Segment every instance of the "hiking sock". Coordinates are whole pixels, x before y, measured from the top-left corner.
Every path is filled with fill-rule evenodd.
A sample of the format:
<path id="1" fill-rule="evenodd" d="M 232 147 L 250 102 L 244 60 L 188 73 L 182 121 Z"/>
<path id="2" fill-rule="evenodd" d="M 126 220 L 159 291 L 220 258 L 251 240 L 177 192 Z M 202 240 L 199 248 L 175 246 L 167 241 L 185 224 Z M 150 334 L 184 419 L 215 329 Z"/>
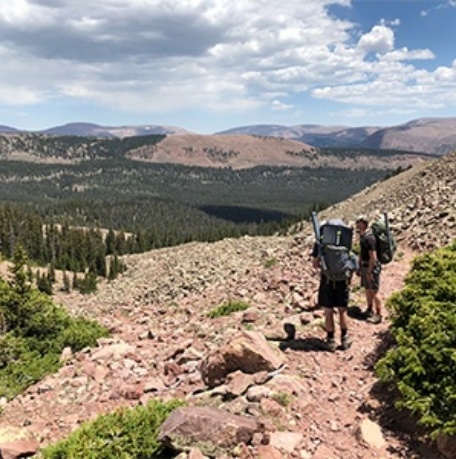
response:
<path id="1" fill-rule="evenodd" d="M 341 338 L 342 338 L 346 337 L 348 333 L 348 329 L 341 329 Z"/>
<path id="2" fill-rule="evenodd" d="M 327 332 L 327 340 L 334 340 L 335 337 L 335 333 L 333 332 Z"/>

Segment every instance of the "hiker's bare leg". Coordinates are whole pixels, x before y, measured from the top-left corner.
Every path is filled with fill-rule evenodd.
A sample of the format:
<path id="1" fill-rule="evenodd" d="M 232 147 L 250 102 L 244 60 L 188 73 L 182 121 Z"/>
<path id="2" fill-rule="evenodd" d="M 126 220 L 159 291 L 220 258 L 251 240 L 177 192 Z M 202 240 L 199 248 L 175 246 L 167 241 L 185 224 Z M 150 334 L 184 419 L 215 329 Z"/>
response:
<path id="1" fill-rule="evenodd" d="M 341 307 L 340 307 L 336 309 L 338 309 L 340 325 L 341 332 L 342 334 L 344 330 L 348 330 L 348 319 L 347 308 Z"/>
<path id="2" fill-rule="evenodd" d="M 373 301 L 372 304 L 374 313 L 380 316 L 382 316 L 382 302 L 378 291 L 371 291 L 372 293 L 372 297 Z"/>
<path id="3" fill-rule="evenodd" d="M 373 295 L 374 297 L 374 293 L 371 289 L 367 289 L 366 287 L 365 293 L 367 306 L 367 310 L 373 312 L 373 304 L 374 300 Z"/>
<path id="4" fill-rule="evenodd" d="M 325 328 L 327 333 L 334 333 L 335 326 L 334 323 L 334 312 L 333 308 L 324 308 L 325 318 Z"/>

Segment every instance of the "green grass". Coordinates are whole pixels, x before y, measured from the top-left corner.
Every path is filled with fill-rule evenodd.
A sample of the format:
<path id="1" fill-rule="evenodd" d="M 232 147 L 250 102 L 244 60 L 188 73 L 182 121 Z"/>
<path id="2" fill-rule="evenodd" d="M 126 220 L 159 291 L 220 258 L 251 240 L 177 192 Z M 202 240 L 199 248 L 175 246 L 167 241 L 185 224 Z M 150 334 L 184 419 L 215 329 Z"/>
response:
<path id="1" fill-rule="evenodd" d="M 274 256 L 273 258 L 269 258 L 269 259 L 265 261 L 264 266 L 267 269 L 274 266 L 278 263 L 278 261 Z"/>
<path id="2" fill-rule="evenodd" d="M 229 315 L 235 312 L 243 311 L 251 307 L 246 303 L 242 301 L 229 301 L 215 308 L 208 313 L 208 318 L 216 318 Z"/>

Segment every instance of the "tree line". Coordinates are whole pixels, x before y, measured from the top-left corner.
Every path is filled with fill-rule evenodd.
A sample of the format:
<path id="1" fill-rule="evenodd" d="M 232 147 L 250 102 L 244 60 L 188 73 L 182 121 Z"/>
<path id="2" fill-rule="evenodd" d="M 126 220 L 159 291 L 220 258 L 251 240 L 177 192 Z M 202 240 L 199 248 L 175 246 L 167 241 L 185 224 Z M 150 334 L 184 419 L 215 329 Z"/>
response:
<path id="1" fill-rule="evenodd" d="M 206 217 L 204 226 L 196 219 L 188 218 L 185 225 L 177 216 L 173 223 L 170 219 L 165 226 L 160 224 L 132 232 L 89 226 L 84 227 L 72 226 L 67 222 L 59 224 L 50 222 L 35 212 L 25 213 L 23 207 L 8 204 L 0 206 L 0 253 L 3 259 L 12 259 L 18 244 L 24 249 L 30 262 L 46 269 L 45 273 L 37 268 L 35 275 L 39 289 L 48 293 L 52 292 L 52 284 L 55 280 L 55 270 L 62 270 L 64 289 L 77 288 L 86 293 L 96 289 L 96 278 L 100 276 L 109 280 L 115 279 L 125 268 L 120 257 L 125 254 L 140 253 L 150 250 L 177 245 L 193 241 L 213 242 L 228 237 L 239 237 L 245 235 L 269 235 L 279 232 L 285 232 L 291 224 L 297 221 L 298 217 L 278 221 L 239 223 Z M 84 273 L 83 281 L 79 280 L 77 273 Z M 68 273 L 73 273 L 71 281 L 68 277 Z"/>

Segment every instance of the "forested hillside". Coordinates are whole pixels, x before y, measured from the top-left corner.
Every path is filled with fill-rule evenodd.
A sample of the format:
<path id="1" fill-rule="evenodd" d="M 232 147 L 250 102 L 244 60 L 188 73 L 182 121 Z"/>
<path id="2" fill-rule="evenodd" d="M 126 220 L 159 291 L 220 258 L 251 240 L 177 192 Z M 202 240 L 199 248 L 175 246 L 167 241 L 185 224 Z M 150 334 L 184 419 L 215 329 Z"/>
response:
<path id="1" fill-rule="evenodd" d="M 117 256 L 194 241 L 212 241 L 244 235 L 265 235 L 286 230 L 291 223 L 306 218 L 310 210 L 338 201 L 382 178 L 384 171 L 349 171 L 334 169 L 274 168 L 262 167 L 242 170 L 197 168 L 174 165 L 155 165 L 123 159 L 98 161 L 94 160 L 68 165 L 3 161 L 0 176 L 0 250 L 3 258 L 11 258 L 16 244 L 21 243 L 31 260 L 40 265 L 73 272 L 89 270 L 102 276 L 112 276 L 103 260 L 108 255 Z"/>
<path id="2" fill-rule="evenodd" d="M 114 278 L 122 268 L 117 262 L 117 256 L 176 245 L 191 241 L 215 241 L 228 237 L 247 235 L 270 235 L 277 232 L 286 232 L 292 223 L 307 219 L 310 211 L 342 200 L 389 175 L 397 173 L 408 166 L 408 161 L 422 161 L 421 155 L 405 155 L 398 164 L 399 151 L 373 152 L 329 149 L 309 152 L 304 146 L 295 151 L 287 150 L 283 153 L 294 161 L 309 161 L 313 164 L 307 167 L 263 165 L 243 168 L 221 167 L 204 167 L 160 162 L 151 162 L 147 152 L 168 139 L 161 135 L 105 139 L 71 136 L 49 136 L 33 134 L 0 135 L 0 253 L 4 259 L 11 259 L 18 244 L 24 247 L 31 262 L 48 268 L 47 280 L 53 281 L 55 268 L 67 272 L 91 274 L 88 283 L 95 276 Z M 246 135 L 244 155 L 248 162 L 274 157 L 272 146 L 280 142 L 282 150 L 288 145 L 277 139 L 251 143 Z M 200 146 L 202 141 L 209 146 L 212 136 L 199 136 L 196 140 L 206 156 L 218 161 L 225 152 Z M 366 154 L 374 158 L 367 168 L 363 166 Z M 186 149 L 185 156 L 192 158 L 197 152 Z M 259 144 L 268 150 L 257 150 Z M 45 290 L 51 288 L 43 282 Z"/>

